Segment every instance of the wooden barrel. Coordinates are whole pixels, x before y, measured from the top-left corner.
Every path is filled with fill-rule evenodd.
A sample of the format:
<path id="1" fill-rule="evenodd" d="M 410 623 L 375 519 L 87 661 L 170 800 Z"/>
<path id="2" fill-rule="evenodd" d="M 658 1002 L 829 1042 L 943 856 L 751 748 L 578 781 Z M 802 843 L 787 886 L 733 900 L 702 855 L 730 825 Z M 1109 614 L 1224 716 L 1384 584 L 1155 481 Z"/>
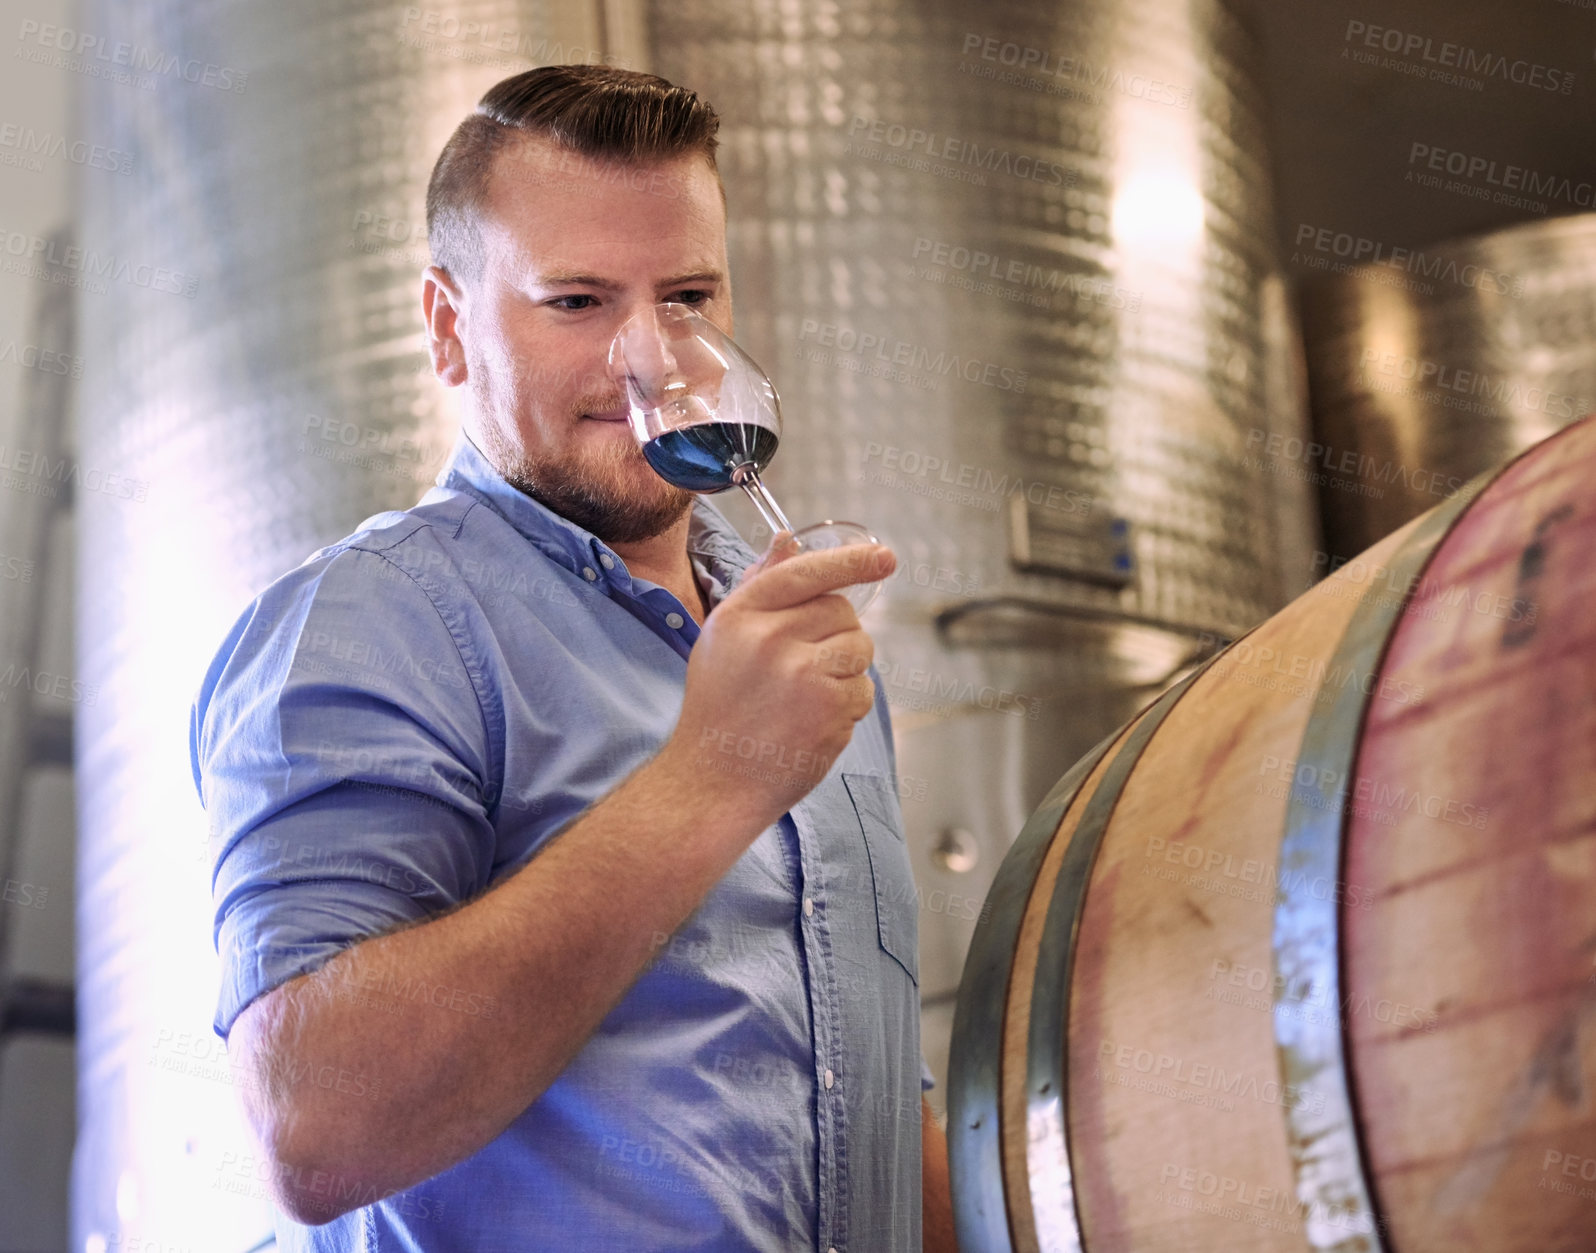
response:
<path id="1" fill-rule="evenodd" d="M 1184 680 L 1066 774 L 1023 830 L 997 876 L 963 972 L 950 1059 L 949 1139 L 961 1250 L 1088 1250 L 1092 1253 L 1561 1253 L 1596 1249 L 1596 420 L 1562 430 L 1368 550 Z"/>

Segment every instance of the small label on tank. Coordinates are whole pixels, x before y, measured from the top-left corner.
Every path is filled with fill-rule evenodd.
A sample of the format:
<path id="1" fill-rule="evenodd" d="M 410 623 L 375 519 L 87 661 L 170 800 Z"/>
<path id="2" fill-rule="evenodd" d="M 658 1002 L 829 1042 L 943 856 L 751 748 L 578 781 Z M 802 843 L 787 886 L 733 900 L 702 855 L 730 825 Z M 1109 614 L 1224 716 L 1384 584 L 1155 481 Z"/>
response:
<path id="1" fill-rule="evenodd" d="M 1120 588 L 1128 585 L 1135 575 L 1129 521 L 1105 511 L 1091 510 L 1078 512 L 1050 509 L 1017 495 L 1010 500 L 1011 563 L 1021 571 L 1050 574 Z"/>

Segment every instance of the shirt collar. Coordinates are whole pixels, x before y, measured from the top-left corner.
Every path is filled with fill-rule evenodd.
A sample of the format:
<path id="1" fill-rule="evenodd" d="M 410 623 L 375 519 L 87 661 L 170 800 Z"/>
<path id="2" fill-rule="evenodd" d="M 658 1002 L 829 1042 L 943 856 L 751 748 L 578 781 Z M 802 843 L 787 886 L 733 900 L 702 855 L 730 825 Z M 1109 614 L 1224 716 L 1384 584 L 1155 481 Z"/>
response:
<path id="1" fill-rule="evenodd" d="M 462 429 L 435 481 L 439 487 L 470 493 L 505 518 L 525 538 L 554 561 L 591 582 L 605 581 L 626 587 L 630 579 L 620 555 L 585 528 L 568 520 L 508 482 Z M 693 501 L 687 544 L 689 555 L 702 559 L 705 572 L 728 591 L 757 557 L 723 514 L 700 495 Z"/>

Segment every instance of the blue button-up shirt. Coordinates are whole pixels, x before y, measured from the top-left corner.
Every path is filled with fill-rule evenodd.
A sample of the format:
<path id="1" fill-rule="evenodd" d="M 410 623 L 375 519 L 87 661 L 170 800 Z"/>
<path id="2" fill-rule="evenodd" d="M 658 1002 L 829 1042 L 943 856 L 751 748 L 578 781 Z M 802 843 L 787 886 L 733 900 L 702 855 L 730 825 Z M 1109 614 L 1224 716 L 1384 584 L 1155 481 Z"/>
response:
<path id="1" fill-rule="evenodd" d="M 670 591 L 633 575 L 610 547 L 508 484 L 463 434 L 434 486 L 414 509 L 380 514 L 270 585 L 238 620 L 212 663 L 193 707 L 190 759 L 214 839 L 215 938 L 224 970 L 215 1028 L 224 1037 L 249 1002 L 364 938 L 440 913 L 508 876 L 659 749 L 676 724 L 697 623 Z M 277 1219 L 283 1249 L 468 1251 L 829 1250 L 886 1253 L 920 1248 L 920 1091 L 931 1082 L 919 1048 L 916 901 L 901 821 L 887 705 L 877 682 L 877 706 L 818 785 L 751 845 L 675 934 L 655 936 L 657 956 L 555 1081 L 492 1143 L 436 1177 L 313 1229 Z M 722 516 L 700 498 L 693 507 L 688 550 L 712 606 L 734 585 L 754 556 Z M 476 991 L 405 984 L 341 990 L 373 1007 L 402 998 L 490 1018 L 496 1005 Z M 759 745 L 725 744 L 729 773 L 705 777 L 703 787 L 737 787 L 738 771 L 770 767 Z"/>

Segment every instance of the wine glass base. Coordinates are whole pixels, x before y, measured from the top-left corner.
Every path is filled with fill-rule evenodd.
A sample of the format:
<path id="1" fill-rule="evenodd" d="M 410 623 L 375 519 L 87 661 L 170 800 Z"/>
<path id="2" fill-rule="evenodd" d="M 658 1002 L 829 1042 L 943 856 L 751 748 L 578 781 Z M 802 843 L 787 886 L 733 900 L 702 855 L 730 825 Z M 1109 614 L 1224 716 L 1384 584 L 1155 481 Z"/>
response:
<path id="1" fill-rule="evenodd" d="M 798 529 L 793 536 L 801 551 L 823 551 L 857 545 L 875 544 L 879 542 L 866 528 L 856 523 L 838 520 L 828 520 Z M 839 589 L 834 593 L 843 596 L 860 615 L 875 599 L 881 588 L 880 580 L 873 579 L 867 582 L 853 583 Z"/>

